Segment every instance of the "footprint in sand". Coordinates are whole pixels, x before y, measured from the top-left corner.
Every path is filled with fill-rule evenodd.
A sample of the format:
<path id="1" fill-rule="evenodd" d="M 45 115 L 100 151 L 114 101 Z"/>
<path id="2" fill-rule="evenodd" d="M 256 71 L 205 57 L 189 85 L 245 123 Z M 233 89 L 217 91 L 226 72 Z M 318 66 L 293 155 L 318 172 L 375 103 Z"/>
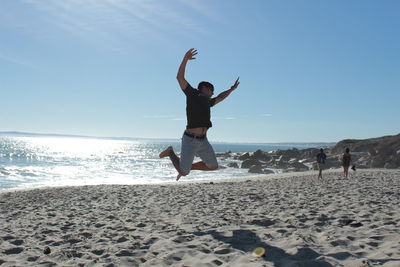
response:
<path id="1" fill-rule="evenodd" d="M 20 253 L 25 249 L 21 247 L 16 247 L 14 248 L 8 249 L 4 251 L 4 254 L 9 255 L 14 254 L 18 254 Z"/>
<path id="2" fill-rule="evenodd" d="M 10 241 L 9 242 L 14 245 L 19 246 L 23 244 L 25 242 L 23 240 L 17 239 L 16 240 Z"/>

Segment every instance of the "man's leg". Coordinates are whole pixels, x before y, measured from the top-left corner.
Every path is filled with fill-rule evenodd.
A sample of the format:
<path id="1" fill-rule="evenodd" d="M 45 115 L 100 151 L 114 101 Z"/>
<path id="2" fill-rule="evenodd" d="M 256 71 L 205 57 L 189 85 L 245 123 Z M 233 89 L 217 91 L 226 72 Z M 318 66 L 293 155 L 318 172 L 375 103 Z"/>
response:
<path id="1" fill-rule="evenodd" d="M 159 156 L 160 158 L 169 157 L 175 168 L 179 173 L 180 171 L 179 164 L 180 160 L 178 156 L 177 156 L 173 150 L 172 146 L 169 146 L 169 147 L 159 154 Z"/>
<path id="2" fill-rule="evenodd" d="M 191 169 L 194 158 L 195 151 L 195 147 L 194 146 L 191 138 L 186 136 L 187 135 L 183 135 L 181 145 L 181 158 L 178 157 L 175 153 L 172 148 L 172 146 L 170 146 L 165 150 L 159 154 L 160 158 L 169 157 L 178 173 L 176 180 L 178 181 L 182 176 L 184 176 L 188 175 Z"/>
<path id="3" fill-rule="evenodd" d="M 193 164 L 192 163 L 192 168 L 190 169 L 195 170 L 212 171 L 218 169 L 217 165 L 216 167 L 212 167 L 212 168 L 209 167 L 202 161 L 198 162 L 197 162 Z"/>
<path id="4" fill-rule="evenodd" d="M 182 176 L 185 176 L 192 170 L 212 171 L 218 169 L 218 165 L 214 150 L 209 143 L 207 139 L 204 140 L 200 146 L 199 155 L 202 161 L 198 162 L 192 164 L 196 148 L 195 147 L 199 145 L 198 143 L 193 141 L 189 136 L 189 138 L 184 135 L 182 141 L 182 145 L 181 158 L 178 157 L 173 150 L 172 146 L 170 146 L 165 150 L 159 154 L 159 158 L 169 157 L 178 173 L 176 180 L 178 181 Z"/>
<path id="5" fill-rule="evenodd" d="M 194 142 L 193 138 L 183 135 L 181 145 L 181 157 L 179 163 L 179 167 L 180 171 L 176 179 L 177 181 L 179 180 L 181 176 L 185 176 L 189 174 L 191 169 L 192 169 L 192 166 L 196 151 L 196 142 Z"/>
<path id="6" fill-rule="evenodd" d="M 207 138 L 206 138 L 200 142 L 199 149 L 197 153 L 198 155 L 202 160 L 202 161 L 194 163 L 191 168 L 194 170 L 211 171 L 219 169 L 218 168 L 218 164 L 215 153 L 212 147 L 209 143 Z"/>

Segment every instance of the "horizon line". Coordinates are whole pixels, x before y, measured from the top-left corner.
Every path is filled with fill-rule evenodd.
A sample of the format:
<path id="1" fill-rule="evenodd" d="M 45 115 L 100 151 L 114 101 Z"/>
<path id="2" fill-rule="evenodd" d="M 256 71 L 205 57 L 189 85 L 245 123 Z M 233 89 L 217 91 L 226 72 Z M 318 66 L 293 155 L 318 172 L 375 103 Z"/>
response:
<path id="1" fill-rule="evenodd" d="M 111 140 L 111 139 L 116 140 L 152 140 L 179 141 L 181 138 L 155 138 L 133 137 L 125 137 L 119 136 L 121 137 L 113 136 L 115 137 L 97 136 L 86 135 L 72 134 L 46 133 L 36 133 L 20 131 L 0 131 L 0 135 L 31 136 L 40 136 L 57 137 L 80 138 L 106 139 Z M 295 144 L 335 144 L 338 142 L 248 142 L 238 141 L 234 142 L 216 141 L 211 141 L 209 142 L 216 143 L 239 144 L 278 144 L 283 145 L 288 144 L 286 145 Z"/>

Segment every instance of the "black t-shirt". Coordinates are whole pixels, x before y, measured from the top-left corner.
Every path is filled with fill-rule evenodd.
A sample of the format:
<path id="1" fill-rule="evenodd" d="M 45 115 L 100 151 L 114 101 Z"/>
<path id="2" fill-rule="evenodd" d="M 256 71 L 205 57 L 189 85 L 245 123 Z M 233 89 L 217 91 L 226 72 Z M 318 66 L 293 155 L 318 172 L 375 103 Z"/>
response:
<path id="1" fill-rule="evenodd" d="M 211 115 L 210 114 L 210 107 L 214 106 L 215 102 L 215 98 L 210 98 L 203 94 L 198 90 L 193 88 L 189 83 L 184 91 L 186 98 L 186 106 L 187 124 L 186 129 L 192 128 L 203 127 L 207 127 L 209 128 L 213 126 L 210 120 Z"/>

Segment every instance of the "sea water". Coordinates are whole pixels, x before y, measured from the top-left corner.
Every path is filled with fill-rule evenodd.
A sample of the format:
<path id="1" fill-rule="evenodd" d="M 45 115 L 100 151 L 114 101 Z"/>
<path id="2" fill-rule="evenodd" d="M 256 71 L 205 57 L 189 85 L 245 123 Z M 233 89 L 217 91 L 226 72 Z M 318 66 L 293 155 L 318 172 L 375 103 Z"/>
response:
<path id="1" fill-rule="evenodd" d="M 159 159 L 158 154 L 171 144 L 176 152 L 180 153 L 180 140 L 165 141 L 161 140 L 153 140 L 71 137 L 49 136 L 0 136 L 0 190 L 22 188 L 31 188 L 49 186 L 67 186 L 105 184 L 146 184 L 166 182 L 175 182 L 176 171 L 168 158 Z M 219 164 L 225 166 L 231 162 L 237 162 L 240 167 L 240 161 L 234 159 L 233 155 L 244 152 L 253 152 L 259 149 L 266 151 L 296 147 L 307 146 L 298 144 L 246 144 L 212 143 L 216 153 L 232 152 L 230 157 L 218 157 Z M 185 181 L 210 180 L 229 178 L 240 178 L 254 176 L 256 174 L 249 174 L 247 169 L 235 168 L 223 168 L 214 172 L 192 171 L 188 176 L 180 178 Z"/>

